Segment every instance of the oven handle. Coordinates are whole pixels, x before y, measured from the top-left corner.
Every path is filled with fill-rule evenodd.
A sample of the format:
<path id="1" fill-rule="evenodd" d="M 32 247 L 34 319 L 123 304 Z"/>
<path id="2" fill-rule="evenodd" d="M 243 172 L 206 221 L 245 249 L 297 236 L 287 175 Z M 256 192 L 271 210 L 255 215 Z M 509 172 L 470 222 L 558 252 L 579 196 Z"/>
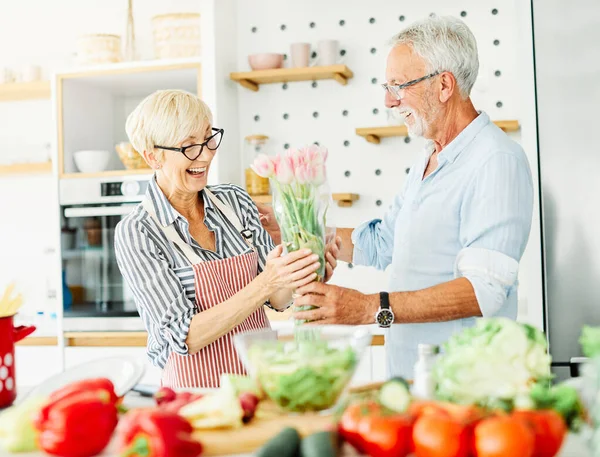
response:
<path id="1" fill-rule="evenodd" d="M 64 208 L 64 216 L 67 218 L 83 217 L 102 216 L 110 216 L 127 215 L 138 205 L 120 205 L 118 206 L 105 206 L 83 207 Z"/>

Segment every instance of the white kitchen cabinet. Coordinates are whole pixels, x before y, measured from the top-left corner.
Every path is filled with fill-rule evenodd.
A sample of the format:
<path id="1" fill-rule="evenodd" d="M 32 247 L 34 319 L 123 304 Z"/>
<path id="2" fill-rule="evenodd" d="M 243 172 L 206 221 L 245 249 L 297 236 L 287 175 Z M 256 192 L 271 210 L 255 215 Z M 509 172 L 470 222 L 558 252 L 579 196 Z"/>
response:
<path id="1" fill-rule="evenodd" d="M 59 173 L 61 177 L 67 176 L 78 177 L 88 175 L 72 174 L 78 172 L 73 159 L 74 152 L 82 150 L 106 150 L 111 152 L 111 159 L 107 167 L 107 171 L 123 170 L 123 166 L 115 150 L 115 145 L 128 139 L 125 130 L 125 122 L 128 116 L 143 98 L 158 90 L 169 89 L 177 89 L 200 94 L 201 69 L 200 58 L 144 63 L 125 63 L 102 66 L 83 71 L 58 73 L 56 83 L 57 87 L 58 137 L 58 153 Z"/>
<path id="2" fill-rule="evenodd" d="M 76 365 L 96 359 L 117 356 L 122 356 L 133 357 L 143 362 L 145 369 L 144 377 L 138 382 L 144 384 L 160 385 L 161 370 L 157 367 L 153 366 L 146 356 L 146 349 L 143 347 L 67 347 L 65 350 L 65 368 L 68 369 Z"/>
<path id="3" fill-rule="evenodd" d="M 19 388 L 36 386 L 47 378 L 61 372 L 61 356 L 60 349 L 56 346 L 16 346 L 15 351 L 16 384 Z"/>

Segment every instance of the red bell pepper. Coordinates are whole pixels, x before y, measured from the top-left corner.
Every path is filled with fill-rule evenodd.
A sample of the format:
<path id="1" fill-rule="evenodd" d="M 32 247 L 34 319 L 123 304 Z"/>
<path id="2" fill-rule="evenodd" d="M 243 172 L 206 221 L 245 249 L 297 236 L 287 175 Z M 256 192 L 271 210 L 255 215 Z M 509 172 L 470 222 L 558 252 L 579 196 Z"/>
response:
<path id="1" fill-rule="evenodd" d="M 114 385 L 108 378 L 91 378 L 78 381 L 74 381 L 55 391 L 51 394 L 49 400 L 52 402 L 78 392 L 102 389 L 106 390 L 109 394 L 111 403 L 116 404 L 119 399 L 115 392 Z"/>
<path id="2" fill-rule="evenodd" d="M 196 457 L 201 454 L 203 448 L 200 442 L 193 439 L 191 435 L 193 428 L 187 420 L 175 413 L 159 409 L 137 409 L 129 412 L 122 418 L 117 430 L 120 457 Z"/>
<path id="3" fill-rule="evenodd" d="M 34 426 L 39 431 L 38 440 L 39 447 L 47 453 L 62 457 L 90 457 L 100 453 L 107 446 L 116 427 L 118 420 L 117 406 L 111 402 L 110 394 L 104 389 L 97 390 L 73 392 L 66 396 L 60 397 L 44 406 L 36 415 L 34 419 Z"/>

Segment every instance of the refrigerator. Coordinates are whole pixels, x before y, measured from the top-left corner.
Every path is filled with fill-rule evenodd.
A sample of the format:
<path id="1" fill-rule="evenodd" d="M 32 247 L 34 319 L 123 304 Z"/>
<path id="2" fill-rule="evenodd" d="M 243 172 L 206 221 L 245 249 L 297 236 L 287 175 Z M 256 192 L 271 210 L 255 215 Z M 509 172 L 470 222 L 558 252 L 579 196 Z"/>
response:
<path id="1" fill-rule="evenodd" d="M 543 252 L 545 323 L 554 372 L 558 381 L 577 375 L 577 358 L 582 355 L 578 341 L 583 324 L 600 325 L 600 0 L 532 0 L 536 95 L 537 105 Z"/>

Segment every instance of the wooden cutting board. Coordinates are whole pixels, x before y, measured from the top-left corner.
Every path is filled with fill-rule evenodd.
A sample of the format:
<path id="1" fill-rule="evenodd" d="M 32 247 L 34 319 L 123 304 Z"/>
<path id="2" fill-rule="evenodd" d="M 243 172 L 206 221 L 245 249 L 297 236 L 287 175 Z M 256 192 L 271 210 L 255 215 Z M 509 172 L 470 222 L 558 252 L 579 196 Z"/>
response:
<path id="1" fill-rule="evenodd" d="M 194 438 L 198 439 L 204 446 L 203 456 L 218 456 L 249 453 L 257 450 L 286 427 L 293 427 L 304 437 L 316 432 L 326 430 L 333 426 L 334 420 L 332 415 L 322 415 L 311 413 L 292 415 L 286 415 L 279 412 L 274 404 L 264 400 L 257 409 L 256 416 L 248 424 L 236 429 L 207 430 L 205 431 L 199 430 L 194 433 Z"/>
<path id="2" fill-rule="evenodd" d="M 259 405 L 255 416 L 251 422 L 240 428 L 234 429 L 209 430 L 203 431 L 199 430 L 194 433 L 194 437 L 204 445 L 205 449 L 203 455 L 212 456 L 218 456 L 249 453 L 257 450 L 286 427 L 294 427 L 302 437 L 318 432 L 331 429 L 334 425 L 334 416 L 315 413 L 295 414 L 283 414 L 272 401 L 264 400 Z M 355 394 L 379 388 L 382 383 L 376 382 L 351 388 L 350 392 Z"/>

